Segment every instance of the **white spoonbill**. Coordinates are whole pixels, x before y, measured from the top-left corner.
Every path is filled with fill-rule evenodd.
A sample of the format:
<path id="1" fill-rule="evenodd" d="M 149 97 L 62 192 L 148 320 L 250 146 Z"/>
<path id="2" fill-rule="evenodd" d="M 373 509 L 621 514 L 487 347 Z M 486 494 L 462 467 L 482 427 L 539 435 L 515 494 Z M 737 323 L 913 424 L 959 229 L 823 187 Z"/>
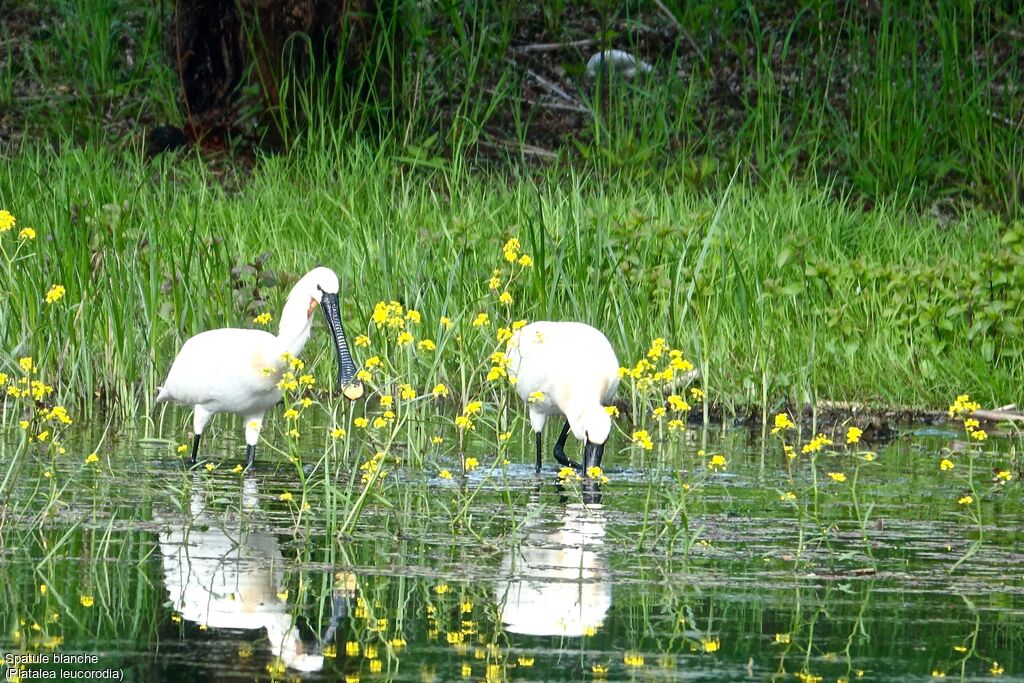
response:
<path id="1" fill-rule="evenodd" d="M 585 470 L 600 466 L 605 443 L 611 430 L 611 419 L 604 406 L 613 400 L 619 381 L 619 362 L 607 338 L 597 329 L 579 322 L 559 322 L 539 321 L 523 327 L 508 342 L 509 371 L 516 379 L 516 388 L 519 395 L 528 405 L 530 420 L 536 435 L 536 471 L 540 473 L 542 458 L 542 430 L 548 416 L 565 415 L 566 422 L 554 447 L 554 457 L 561 465 Z M 569 430 L 584 444 L 584 467 L 565 457 L 564 446 Z"/>
<path id="2" fill-rule="evenodd" d="M 194 436 L 190 461 L 195 464 L 201 435 L 214 414 L 223 412 L 239 414 L 244 418 L 247 449 L 246 469 L 254 465 L 256 446 L 266 410 L 277 404 L 283 398 L 277 384 L 288 365 L 287 354 L 298 357 L 309 339 L 314 310 L 321 305 L 335 345 L 339 371 L 338 380 L 346 399 L 355 400 L 363 395 L 363 385 L 356 380 L 356 371 L 340 321 L 339 304 L 339 280 L 333 270 L 319 266 L 303 276 L 291 290 L 281 315 L 278 335 L 252 329 L 222 328 L 200 333 L 187 340 L 178 352 L 156 401 L 170 401 L 193 406 Z"/>

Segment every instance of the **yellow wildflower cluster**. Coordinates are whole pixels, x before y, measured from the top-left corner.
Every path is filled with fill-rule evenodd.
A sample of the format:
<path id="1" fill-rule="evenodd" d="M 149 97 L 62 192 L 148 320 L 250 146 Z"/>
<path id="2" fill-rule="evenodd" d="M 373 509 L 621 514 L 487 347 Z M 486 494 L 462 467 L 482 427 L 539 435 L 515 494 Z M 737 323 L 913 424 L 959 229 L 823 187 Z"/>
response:
<path id="1" fill-rule="evenodd" d="M 821 451 L 824 446 L 829 445 L 833 443 L 830 439 L 823 434 L 818 434 L 808 443 L 803 446 L 802 451 L 804 454 L 813 453 Z"/>
<path id="2" fill-rule="evenodd" d="M 846 481 L 846 474 L 839 472 L 828 472 L 827 475 L 829 477 L 834 481 L 841 483 Z"/>
<path id="3" fill-rule="evenodd" d="M 14 228 L 16 224 L 16 219 L 7 209 L 2 209 L 0 212 L 0 233 L 6 232 Z"/>
<path id="4" fill-rule="evenodd" d="M 482 410 L 482 403 L 479 401 L 471 401 L 466 406 L 462 414 L 455 418 L 455 426 L 462 431 L 475 430 L 475 424 L 472 417 L 477 414 Z"/>
<path id="5" fill-rule="evenodd" d="M 393 300 L 389 302 L 380 301 L 375 304 L 374 310 L 371 319 L 378 329 L 385 327 L 395 329 L 401 329 L 405 327 L 407 319 L 404 314 L 404 307 L 398 302 Z"/>
<path id="6" fill-rule="evenodd" d="M 608 483 L 610 480 L 604 473 L 601 467 L 597 466 L 590 466 L 586 472 L 588 477 L 598 481 L 603 484 Z"/>
<path id="7" fill-rule="evenodd" d="M 511 359 L 504 353 L 500 351 L 496 351 L 489 356 L 492 365 L 486 377 L 487 381 L 497 381 L 503 378 L 509 378 L 508 369 L 511 363 Z"/>
<path id="8" fill-rule="evenodd" d="M 624 653 L 623 660 L 624 664 L 629 667 L 634 667 L 636 668 L 643 667 L 645 663 L 644 656 L 638 652 L 632 651 L 628 651 Z"/>
<path id="9" fill-rule="evenodd" d="M 973 413 L 981 408 L 980 404 L 971 400 L 969 394 L 962 394 L 957 396 L 954 402 L 948 407 L 948 413 L 951 418 L 959 417 L 965 414 Z"/>
<path id="10" fill-rule="evenodd" d="M 681 350 L 669 348 L 664 338 L 659 337 L 653 340 L 646 354 L 632 367 L 622 367 L 619 371 L 620 377 L 627 377 L 633 379 L 638 390 L 647 390 L 659 382 L 663 384 L 673 381 L 679 373 L 691 372 L 694 368 L 693 364 L 684 358 Z M 702 390 L 690 391 L 695 400 L 700 400 L 703 396 Z"/>
<path id="11" fill-rule="evenodd" d="M 566 481 L 570 481 L 580 479 L 579 475 L 574 468 L 565 466 L 560 469 L 558 476 L 560 480 Z"/>
<path id="12" fill-rule="evenodd" d="M 376 477 L 382 480 L 387 476 L 388 472 L 384 467 L 385 453 L 382 451 L 378 451 L 369 459 L 364 462 L 360 465 L 361 477 L 361 484 L 368 485 Z"/>
<path id="13" fill-rule="evenodd" d="M 637 444 L 645 450 L 650 450 L 654 447 L 649 433 L 645 430 L 638 430 L 633 433 L 632 438 L 633 442 Z"/>
<path id="14" fill-rule="evenodd" d="M 852 426 L 847 429 L 846 442 L 848 444 L 855 444 L 859 442 L 861 437 L 863 433 L 863 430 L 855 426 Z"/>
<path id="15" fill-rule="evenodd" d="M 708 462 L 708 469 L 713 470 L 724 470 L 727 466 L 727 461 L 723 455 L 717 454 L 711 457 Z"/>
<path id="16" fill-rule="evenodd" d="M 479 460 L 474 457 L 467 457 L 464 462 L 464 469 L 466 473 L 473 471 L 479 467 Z"/>
<path id="17" fill-rule="evenodd" d="M 46 304 L 52 304 L 58 301 L 65 296 L 66 292 L 65 287 L 59 284 L 53 284 L 47 292 L 45 296 L 45 300 Z"/>
<path id="18" fill-rule="evenodd" d="M 273 319 L 272 315 L 268 312 L 263 312 L 253 318 L 253 323 L 264 326 L 269 324 Z"/>

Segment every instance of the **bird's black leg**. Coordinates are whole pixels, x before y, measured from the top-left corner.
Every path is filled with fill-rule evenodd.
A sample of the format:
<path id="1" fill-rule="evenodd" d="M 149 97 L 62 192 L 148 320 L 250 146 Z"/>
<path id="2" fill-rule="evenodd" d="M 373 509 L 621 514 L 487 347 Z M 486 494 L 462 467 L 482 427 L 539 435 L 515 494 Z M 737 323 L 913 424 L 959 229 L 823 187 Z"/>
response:
<path id="1" fill-rule="evenodd" d="M 199 433 L 195 433 L 191 452 L 190 465 L 195 466 L 197 462 L 197 458 L 198 450 L 201 438 L 201 432 Z"/>
<path id="2" fill-rule="evenodd" d="M 570 430 L 570 426 L 567 419 L 554 447 L 553 455 L 560 464 L 566 467 L 571 467 L 577 470 L 581 469 L 580 465 L 566 457 L 564 450 L 565 443 Z"/>
<path id="3" fill-rule="evenodd" d="M 540 474 L 542 465 L 542 432 L 539 430 L 536 434 L 536 474 Z"/>
<path id="4" fill-rule="evenodd" d="M 246 462 L 245 469 L 249 471 L 253 470 L 255 462 L 256 445 L 247 445 L 246 458 Z"/>

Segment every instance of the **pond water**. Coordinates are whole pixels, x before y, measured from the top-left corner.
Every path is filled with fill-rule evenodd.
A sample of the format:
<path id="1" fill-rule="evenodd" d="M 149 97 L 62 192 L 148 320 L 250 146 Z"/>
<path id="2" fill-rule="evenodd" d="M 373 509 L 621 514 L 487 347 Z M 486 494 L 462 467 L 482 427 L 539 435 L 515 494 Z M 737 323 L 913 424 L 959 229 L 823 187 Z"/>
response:
<path id="1" fill-rule="evenodd" d="M 16 427 L 0 437 L 4 469 L 18 458 L 2 528 L 2 653 L 33 658 L 18 671 L 5 666 L 8 679 L 34 680 L 45 674 L 140 681 L 363 680 L 921 680 L 933 678 L 1024 680 L 1024 524 L 1019 486 L 1021 460 L 1014 441 L 995 435 L 982 444 L 964 443 L 962 430 L 909 425 L 892 442 L 828 455 L 786 457 L 776 438 L 738 429 L 690 427 L 683 437 L 650 452 L 626 447 L 614 436 L 603 462 L 611 481 L 600 487 L 560 481 L 550 454 L 540 478 L 532 472 L 532 436 L 522 424 L 499 452 L 483 440 L 466 445 L 481 465 L 464 476 L 455 445 L 385 463 L 387 476 L 363 485 L 367 447 L 354 443 L 341 453 L 321 427 L 296 445 L 305 465 L 305 486 L 269 432 L 254 475 L 232 473 L 244 451 L 228 422 L 203 445 L 213 469 L 186 470 L 170 445 L 128 436 L 95 447 L 99 437 L 83 432 L 66 439 L 68 453 L 58 456 L 20 449 Z M 100 461 L 84 462 L 94 449 Z"/>

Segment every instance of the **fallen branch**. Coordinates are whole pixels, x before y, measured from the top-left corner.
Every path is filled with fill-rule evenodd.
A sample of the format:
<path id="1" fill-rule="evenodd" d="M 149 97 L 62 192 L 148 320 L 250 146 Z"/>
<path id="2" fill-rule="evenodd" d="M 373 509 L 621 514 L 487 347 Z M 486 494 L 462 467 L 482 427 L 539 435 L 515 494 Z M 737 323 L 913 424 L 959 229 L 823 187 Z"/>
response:
<path id="1" fill-rule="evenodd" d="M 519 53 L 542 52 L 552 52 L 572 48 L 589 47 L 597 44 L 597 40 L 591 39 L 584 39 L 562 43 L 537 43 L 511 47 L 512 50 Z"/>

